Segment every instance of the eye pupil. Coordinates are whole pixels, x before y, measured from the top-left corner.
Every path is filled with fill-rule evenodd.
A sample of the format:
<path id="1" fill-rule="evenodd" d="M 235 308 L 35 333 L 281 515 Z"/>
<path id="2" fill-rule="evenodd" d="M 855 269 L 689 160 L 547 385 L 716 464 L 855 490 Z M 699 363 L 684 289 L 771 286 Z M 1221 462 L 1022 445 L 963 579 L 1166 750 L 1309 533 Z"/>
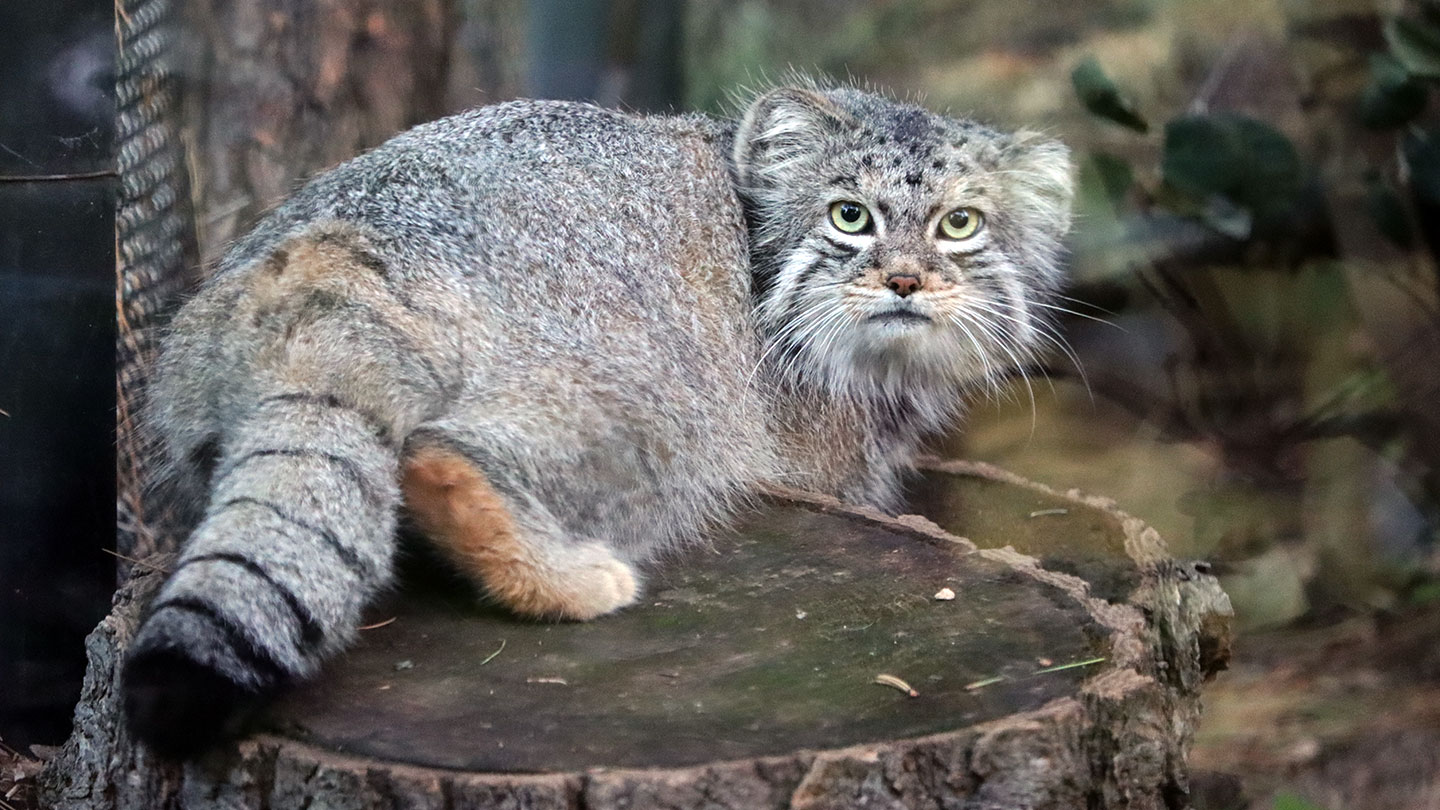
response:
<path id="1" fill-rule="evenodd" d="M 861 216 L 861 209 L 856 205 L 847 203 L 841 206 L 840 216 L 847 222 L 853 223 L 859 220 Z"/>
<path id="2" fill-rule="evenodd" d="M 962 230 L 968 225 L 970 218 L 969 213 L 964 210 L 957 210 L 949 214 L 949 223 L 952 228 L 957 231 Z"/>

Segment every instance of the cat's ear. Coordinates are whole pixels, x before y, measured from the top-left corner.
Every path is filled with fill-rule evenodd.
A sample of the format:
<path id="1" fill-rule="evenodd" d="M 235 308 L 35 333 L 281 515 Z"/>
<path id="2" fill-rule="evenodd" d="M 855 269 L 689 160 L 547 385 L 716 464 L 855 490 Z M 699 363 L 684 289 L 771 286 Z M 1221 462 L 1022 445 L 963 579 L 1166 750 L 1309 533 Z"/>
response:
<path id="1" fill-rule="evenodd" d="M 838 105 L 816 90 L 800 87 L 781 87 L 759 96 L 748 107 L 737 130 L 732 155 L 738 183 L 743 188 L 760 187 L 783 181 L 786 171 L 820 149 L 828 135 L 854 125 L 851 117 Z"/>
<path id="2" fill-rule="evenodd" d="M 1071 218 L 1071 206 L 1075 190 L 1074 168 L 1068 147 L 1058 141 L 1036 132 L 1021 131 L 1014 134 L 1003 148 L 1005 163 L 1007 191 L 1011 197 L 1009 208 L 1012 213 L 1026 219 L 1029 226 L 1057 238 L 1068 232 Z"/>

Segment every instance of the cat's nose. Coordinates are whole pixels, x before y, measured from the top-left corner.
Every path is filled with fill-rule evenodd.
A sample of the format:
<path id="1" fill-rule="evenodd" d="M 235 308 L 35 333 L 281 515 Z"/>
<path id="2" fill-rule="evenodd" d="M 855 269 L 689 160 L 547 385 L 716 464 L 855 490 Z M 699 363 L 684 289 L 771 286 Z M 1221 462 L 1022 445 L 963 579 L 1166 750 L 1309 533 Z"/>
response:
<path id="1" fill-rule="evenodd" d="M 894 274 L 887 277 L 886 282 L 887 287 L 901 297 L 906 297 L 919 290 L 923 286 L 920 277 L 916 275 L 900 274 Z"/>

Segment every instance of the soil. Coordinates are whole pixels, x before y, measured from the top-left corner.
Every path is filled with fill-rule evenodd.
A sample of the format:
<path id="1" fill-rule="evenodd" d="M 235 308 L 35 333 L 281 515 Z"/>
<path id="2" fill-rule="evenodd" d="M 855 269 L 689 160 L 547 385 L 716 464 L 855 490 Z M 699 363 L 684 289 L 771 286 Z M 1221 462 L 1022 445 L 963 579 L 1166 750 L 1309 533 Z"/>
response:
<path id="1" fill-rule="evenodd" d="M 1294 795 L 1323 810 L 1432 810 L 1440 806 L 1440 644 L 1440 603 L 1398 612 L 1355 616 L 1239 636 L 1230 670 L 1208 686 L 1203 697 L 1205 712 L 1190 759 L 1202 794 L 1198 810 L 1269 810 L 1280 795 Z M 1228 776 L 1237 778 L 1244 791 L 1236 796 Z"/>
<path id="2" fill-rule="evenodd" d="M 35 777 L 44 765 L 40 760 L 25 755 L 0 742 L 0 810 L 39 810 L 40 806 L 36 797 Z"/>

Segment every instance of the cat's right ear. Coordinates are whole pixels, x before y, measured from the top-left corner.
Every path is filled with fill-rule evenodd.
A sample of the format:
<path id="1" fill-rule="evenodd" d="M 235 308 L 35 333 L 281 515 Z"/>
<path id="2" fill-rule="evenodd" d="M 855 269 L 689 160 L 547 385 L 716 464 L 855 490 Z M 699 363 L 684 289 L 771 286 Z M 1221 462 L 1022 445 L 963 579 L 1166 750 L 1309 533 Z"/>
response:
<path id="1" fill-rule="evenodd" d="M 732 157 L 738 183 L 743 188 L 759 188 L 783 183 L 789 170 L 799 168 L 807 156 L 818 153 L 827 135 L 852 125 L 851 117 L 838 105 L 816 90 L 798 87 L 783 87 L 768 92 L 755 99 L 746 110 L 736 134 Z"/>

